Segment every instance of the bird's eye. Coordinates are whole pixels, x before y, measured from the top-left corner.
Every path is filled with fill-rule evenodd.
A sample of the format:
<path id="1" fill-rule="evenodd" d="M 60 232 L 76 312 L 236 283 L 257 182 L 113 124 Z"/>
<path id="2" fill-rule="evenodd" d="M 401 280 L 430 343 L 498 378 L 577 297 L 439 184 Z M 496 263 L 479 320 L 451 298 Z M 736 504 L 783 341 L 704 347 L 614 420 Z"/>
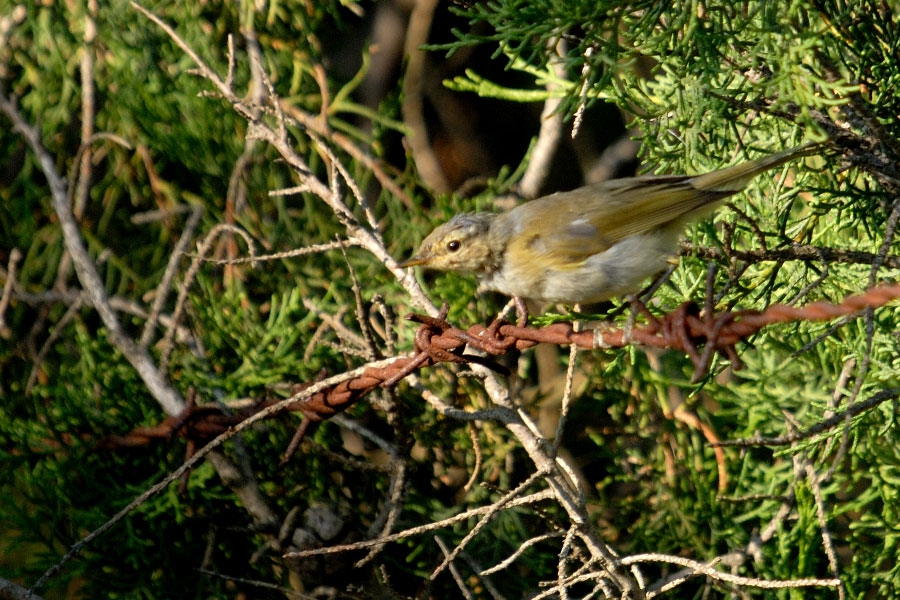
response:
<path id="1" fill-rule="evenodd" d="M 461 242 L 457 240 L 452 240 L 447 243 L 447 250 L 451 252 L 455 252 L 458 251 L 461 247 Z"/>

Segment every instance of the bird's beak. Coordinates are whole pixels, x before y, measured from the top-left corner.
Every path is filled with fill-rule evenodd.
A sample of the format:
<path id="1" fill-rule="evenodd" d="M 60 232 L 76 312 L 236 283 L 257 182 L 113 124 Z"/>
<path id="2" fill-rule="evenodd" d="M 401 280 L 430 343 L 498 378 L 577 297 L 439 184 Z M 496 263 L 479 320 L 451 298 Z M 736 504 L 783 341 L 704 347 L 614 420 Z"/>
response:
<path id="1" fill-rule="evenodd" d="M 405 268 L 427 264 L 430 260 L 430 258 L 426 256 L 417 255 L 399 263 L 399 268 Z"/>

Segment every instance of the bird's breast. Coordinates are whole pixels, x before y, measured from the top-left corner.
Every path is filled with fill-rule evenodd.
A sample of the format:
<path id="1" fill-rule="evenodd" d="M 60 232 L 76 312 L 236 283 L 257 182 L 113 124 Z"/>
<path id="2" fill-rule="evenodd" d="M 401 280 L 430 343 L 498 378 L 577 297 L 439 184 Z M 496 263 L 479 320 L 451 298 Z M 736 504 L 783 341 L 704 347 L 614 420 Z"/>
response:
<path id="1" fill-rule="evenodd" d="M 532 252 L 507 253 L 499 268 L 482 276 L 478 290 L 496 291 L 509 295 L 549 302 L 569 304 L 598 302 L 639 290 L 642 283 L 663 268 L 666 258 L 671 255 L 681 228 L 662 228 L 653 231 L 628 237 L 597 253 L 584 256 L 571 257 L 539 252 L 540 248 L 550 242 L 538 234 L 525 241 L 524 247 Z"/>

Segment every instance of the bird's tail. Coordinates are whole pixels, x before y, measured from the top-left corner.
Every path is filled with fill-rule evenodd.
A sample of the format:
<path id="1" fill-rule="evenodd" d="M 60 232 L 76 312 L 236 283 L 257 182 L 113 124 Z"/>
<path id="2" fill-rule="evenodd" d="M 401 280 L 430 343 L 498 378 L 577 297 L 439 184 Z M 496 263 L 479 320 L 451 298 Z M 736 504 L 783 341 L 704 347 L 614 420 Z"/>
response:
<path id="1" fill-rule="evenodd" d="M 692 177 L 690 181 L 696 189 L 711 192 L 716 192 L 725 194 L 736 193 L 742 190 L 752 178 L 761 173 L 803 156 L 816 153 L 820 148 L 822 144 L 817 142 L 809 142 L 800 146 L 757 159 L 708 173 Z"/>

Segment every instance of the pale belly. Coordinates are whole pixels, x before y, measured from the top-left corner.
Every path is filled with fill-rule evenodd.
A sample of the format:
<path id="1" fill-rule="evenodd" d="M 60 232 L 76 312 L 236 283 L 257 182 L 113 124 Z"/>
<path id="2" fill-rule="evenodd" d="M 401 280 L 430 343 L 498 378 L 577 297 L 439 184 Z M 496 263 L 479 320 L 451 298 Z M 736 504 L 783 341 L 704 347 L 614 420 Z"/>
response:
<path id="1" fill-rule="evenodd" d="M 548 268 L 537 274 L 525 264 L 516 269 L 505 268 L 482 279 L 478 290 L 494 290 L 505 294 L 549 302 L 569 304 L 597 302 L 637 291 L 647 279 L 664 268 L 666 259 L 672 255 L 681 229 L 667 228 L 630 237 L 614 245 L 605 251 L 590 257 L 576 268 L 555 270 Z"/>

